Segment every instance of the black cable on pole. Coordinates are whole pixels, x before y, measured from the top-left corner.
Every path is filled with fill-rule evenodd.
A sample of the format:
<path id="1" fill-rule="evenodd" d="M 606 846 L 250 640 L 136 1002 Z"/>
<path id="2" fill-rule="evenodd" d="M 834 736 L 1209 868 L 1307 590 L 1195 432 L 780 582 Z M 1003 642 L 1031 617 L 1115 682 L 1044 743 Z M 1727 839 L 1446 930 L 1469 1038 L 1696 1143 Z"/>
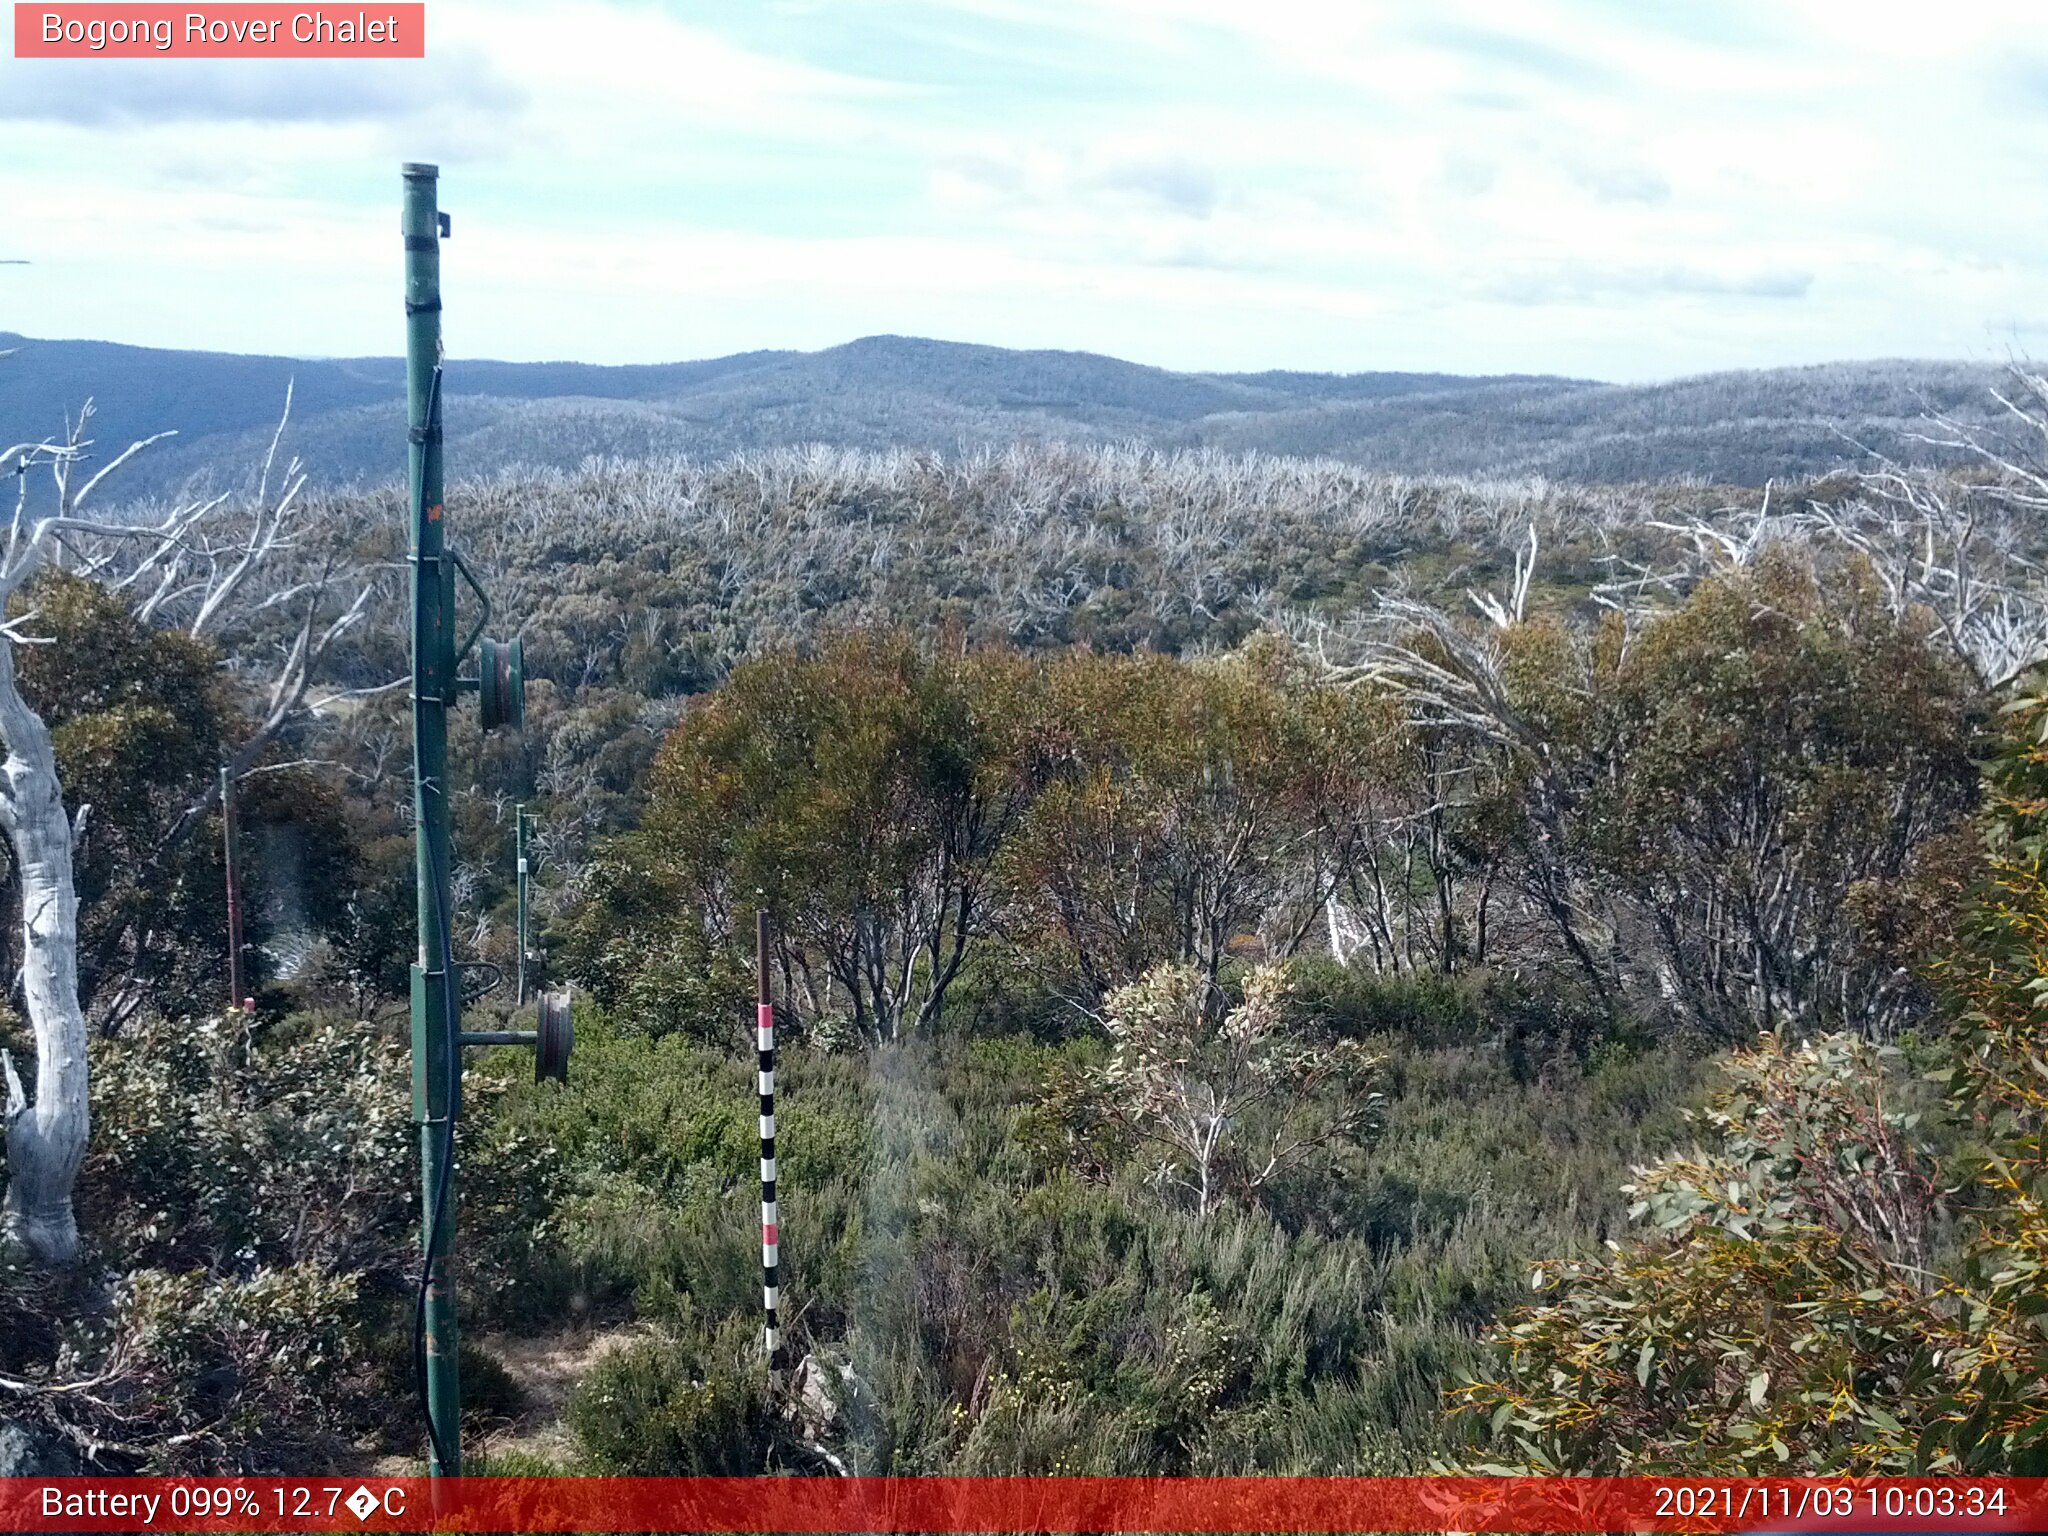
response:
<path id="1" fill-rule="evenodd" d="M 451 1466 L 450 1451 L 437 1426 L 428 1392 L 426 1345 L 426 1314 L 435 1253 L 444 1221 L 449 1181 L 454 1157 L 454 1128 L 456 1095 L 459 1090 L 459 1032 L 453 1014 L 452 990 L 445 982 L 452 973 L 452 948 L 448 935 L 444 872 L 437 863 L 433 872 L 441 934 L 441 958 L 444 981 L 444 1022 L 449 1042 L 447 1053 L 447 1089 L 441 1126 L 442 1156 L 428 1214 L 428 1235 L 415 1297 L 413 1341 L 416 1393 L 437 1465 Z"/>

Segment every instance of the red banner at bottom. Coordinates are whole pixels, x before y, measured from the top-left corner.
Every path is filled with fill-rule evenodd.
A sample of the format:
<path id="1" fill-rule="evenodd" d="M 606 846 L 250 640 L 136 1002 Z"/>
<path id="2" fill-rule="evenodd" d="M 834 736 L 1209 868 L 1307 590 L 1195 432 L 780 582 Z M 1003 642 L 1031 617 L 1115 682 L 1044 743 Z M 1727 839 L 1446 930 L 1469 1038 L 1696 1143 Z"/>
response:
<path id="1" fill-rule="evenodd" d="M 0 1479 L 0 1532 L 324 1532 L 347 1531 L 846 1533 L 1660 1532 L 2048 1532 L 2048 1479 L 1382 1478 L 761 1478 L 188 1479 L 142 1478 Z"/>

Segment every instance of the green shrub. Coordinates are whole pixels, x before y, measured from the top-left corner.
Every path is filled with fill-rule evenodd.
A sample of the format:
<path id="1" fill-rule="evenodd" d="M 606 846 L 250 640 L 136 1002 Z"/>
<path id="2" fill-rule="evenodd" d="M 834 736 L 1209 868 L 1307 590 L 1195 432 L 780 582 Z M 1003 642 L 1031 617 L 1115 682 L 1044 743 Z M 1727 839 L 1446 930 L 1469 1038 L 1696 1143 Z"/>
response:
<path id="1" fill-rule="evenodd" d="M 56 1429 L 100 1470 L 220 1474 L 289 1470 L 332 1463 L 347 1427 L 363 1421 L 363 1334 L 353 1278 L 302 1265 L 232 1278 L 144 1269 L 117 1276 L 103 1296 L 13 1282 L 0 1291 L 0 1335 L 39 1343 L 18 1366 L 26 1389 L 10 1393 L 9 1412 Z"/>
<path id="2" fill-rule="evenodd" d="M 405 1051 L 365 1023 L 303 1013 L 268 1023 L 244 1017 L 135 1021 L 123 1035 L 95 1041 L 94 1142 L 81 1185 L 82 1215 L 106 1283 L 65 1283 L 0 1267 L 0 1368 L 34 1386 L 19 1396 L 29 1411 L 103 1443 L 119 1466 L 184 1470 L 297 1470 L 329 1464 L 351 1435 L 416 1424 L 398 1405 L 411 1399 L 410 1302 L 418 1264 L 418 1166 Z M 527 1296 L 523 1278 L 559 1267 L 545 1215 L 557 1196 L 555 1155 L 499 1104 L 508 1091 L 504 1073 L 487 1063 L 466 1081 L 459 1278 L 472 1324 L 517 1311 Z M 472 1410 L 501 1417 L 514 1410 L 509 1380 L 466 1354 Z M 103 1377 L 90 1394 L 71 1384 Z"/>
<path id="3" fill-rule="evenodd" d="M 465 1431 L 470 1433 L 506 1424 L 517 1419 L 526 1408 L 525 1395 L 515 1379 L 498 1359 L 465 1338 L 459 1345 L 459 1373 Z"/>
<path id="4" fill-rule="evenodd" d="M 1379 973 L 1363 967 L 1347 967 L 1321 957 L 1298 960 L 1292 970 L 1301 1007 L 1336 1033 L 1351 1037 L 1389 1035 L 1422 1047 L 1476 1044 L 1487 1036 L 1486 1014 L 1480 1003 L 1477 979 L 1469 974 L 1449 975 L 1433 971 L 1395 974 Z"/>
<path id="5" fill-rule="evenodd" d="M 527 1450 L 486 1448 L 482 1453 L 466 1459 L 464 1467 L 465 1475 L 480 1477 L 552 1478 L 572 1475 L 574 1470 L 549 1457 Z"/>
<path id="6" fill-rule="evenodd" d="M 1483 969 L 1450 974 L 1434 971 L 1389 974 L 1344 967 L 1325 959 L 1296 962 L 1293 973 L 1301 1005 L 1338 1034 L 1357 1037 L 1385 1035 L 1422 1048 L 1485 1046 L 1502 1053 L 1518 1081 L 1531 1082 L 1563 1063 L 1614 1059 L 1644 1048 L 1650 1037 L 1606 1013 L 1593 999 L 1551 977 L 1535 984 L 1497 970 Z"/>
<path id="7" fill-rule="evenodd" d="M 663 1338 L 636 1341 L 605 1356 L 578 1388 L 568 1410 L 568 1422 L 594 1469 L 620 1476 L 744 1476 L 768 1471 L 776 1442 L 774 1411 L 768 1393 L 758 1333 L 735 1323 L 707 1340 Z"/>
<path id="8" fill-rule="evenodd" d="M 1492 1038 L 1471 981 L 1464 992 L 1418 984 L 1408 994 L 1444 1003 L 1443 1044 L 1362 1029 L 1363 1013 L 1350 1026 L 1387 1064 L 1386 1126 L 1345 1181 L 1318 1175 L 1276 1191 L 1272 1210 L 1224 1210 L 1198 1222 L 1171 1211 L 1144 1187 L 1142 1159 L 1078 1167 L 1058 1139 L 1041 1137 L 1047 1076 L 1102 1059 L 1100 1039 L 942 1033 L 854 1055 L 785 1052 L 779 1099 L 783 1281 L 791 1363 L 813 1351 L 846 1361 L 856 1384 L 827 1444 L 855 1472 L 1384 1472 L 1421 1470 L 1449 1450 L 1440 1394 L 1479 1359 L 1478 1331 L 1524 1290 L 1532 1251 L 1592 1251 L 1623 1216 L 1616 1186 L 1630 1165 L 1677 1139 L 1700 1066 L 1668 1045 L 1611 1054 L 1588 1066 L 1569 1053 L 1529 1083 Z M 569 1195 L 554 1224 L 593 1304 L 648 1321 L 661 1335 L 607 1363 L 575 1410 L 594 1466 L 633 1470 L 806 1461 L 775 1441 L 787 1428 L 750 1407 L 758 1369 L 759 1266 L 750 1064 L 680 1039 L 622 1038 L 599 1031 L 570 1086 L 511 1087 L 490 1112 L 563 1150 Z"/>
<path id="9" fill-rule="evenodd" d="M 1956 1014 L 1946 1038 L 1880 1048 L 1844 1032 L 1799 1043 L 1771 1033 L 1728 1061 L 1701 1127 L 1701 1146 L 1638 1169 L 1629 1187 L 1637 1228 L 1605 1253 L 1546 1262 L 1531 1277 L 1539 1299 L 1495 1328 L 1496 1360 L 1458 1394 L 1484 1456 L 1549 1472 L 1783 1471 L 1832 1475 L 2039 1474 L 2048 1468 L 2044 1439 L 2048 1233 L 2040 1194 L 2048 1100 L 2040 1051 L 2043 979 L 2048 967 L 2048 703 L 2038 676 L 2007 710 L 2007 736 L 1987 765 L 1983 876 L 1938 972 Z M 1948 1103 L 1930 1105 L 1929 1079 L 1946 1084 Z"/>

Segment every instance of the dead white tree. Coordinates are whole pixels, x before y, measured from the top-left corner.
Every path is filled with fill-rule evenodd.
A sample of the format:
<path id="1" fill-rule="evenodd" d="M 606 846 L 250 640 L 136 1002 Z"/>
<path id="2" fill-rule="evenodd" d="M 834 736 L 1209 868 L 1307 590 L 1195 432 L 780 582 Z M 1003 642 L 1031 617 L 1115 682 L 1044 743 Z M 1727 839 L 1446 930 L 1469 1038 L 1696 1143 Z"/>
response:
<path id="1" fill-rule="evenodd" d="M 1610 998 L 1617 983 L 1611 967 L 1612 921 L 1596 894 L 1587 890 L 1566 853 L 1576 793 L 1544 732 L 1515 699 L 1504 642 L 1525 608 L 1537 546 L 1532 528 L 1525 560 L 1518 556 L 1515 588 L 1505 603 L 1498 598 L 1472 599 L 1489 621 L 1485 629 L 1458 620 L 1435 605 L 1400 592 L 1382 595 L 1375 609 L 1339 626 L 1312 623 L 1296 633 L 1325 678 L 1340 685 L 1377 687 L 1399 702 L 1411 728 L 1426 740 L 1454 745 L 1450 757 L 1475 769 L 1499 756 L 1519 763 L 1525 784 L 1522 795 L 1527 827 L 1516 872 L 1523 901 L 1555 931 L 1576 967 L 1597 997 Z M 1582 685 L 1560 676 L 1557 685 L 1582 692 Z"/>
<path id="2" fill-rule="evenodd" d="M 20 985 L 36 1048 L 36 1093 L 31 1103 L 10 1054 L 0 1050 L 9 1179 L 0 1230 L 44 1262 L 69 1263 L 79 1246 L 71 1191 L 86 1148 L 89 1128 L 86 1028 L 77 992 L 77 909 L 72 860 L 74 824 L 64 807 L 50 730 L 19 692 L 14 647 L 35 642 L 25 628 L 32 613 L 0 621 L 0 809 L 0 827 L 11 841 L 20 889 L 23 956 Z M 157 525 L 120 528 L 91 524 L 64 509 L 76 505 L 67 482 L 82 453 L 76 428 L 65 443 L 16 444 L 5 455 L 15 466 L 18 492 L 0 573 L 0 616 L 68 532 L 104 538 L 128 536 L 160 543 L 177 542 L 203 508 L 176 508 Z M 28 518 L 28 471 L 41 463 L 58 471 L 60 511 L 41 518 Z"/>
<path id="3" fill-rule="evenodd" d="M 1982 487 L 1934 474 L 1888 469 L 1863 476 L 1863 495 L 1845 506 L 1814 509 L 1818 531 L 1859 553 L 1881 585 L 1891 611 L 1900 616 L 1913 609 L 1931 618 L 1944 642 L 1988 691 L 1998 691 L 2048 655 L 2048 601 L 2044 599 L 2041 567 L 2026 551 L 2037 509 L 2008 499 L 2013 483 Z"/>
<path id="4" fill-rule="evenodd" d="M 1989 693 L 2001 690 L 2048 657 L 2048 583 L 2039 523 L 2048 505 L 2048 377 L 2016 366 L 2011 388 L 1991 391 L 2003 414 L 2000 430 L 1934 414 L 1908 440 L 1976 461 L 1980 474 L 1968 476 L 1883 459 L 1855 479 L 1855 494 L 1788 504 L 1767 484 L 1760 506 L 1649 526 L 1674 537 L 1669 557 L 1654 566 L 1634 565 L 1596 591 L 1595 599 L 1636 619 L 1663 609 L 1711 574 L 1752 565 L 1768 550 L 1780 547 L 1847 550 L 1875 577 L 1894 616 L 1920 615 L 1931 621 L 1939 638 Z"/>
<path id="5" fill-rule="evenodd" d="M 1683 523 L 1653 522 L 1650 526 L 1675 536 L 1669 558 L 1655 567 L 1637 565 L 1596 589 L 1595 599 L 1638 620 L 1666 611 L 1702 581 L 1719 573 L 1751 567 L 1770 549 L 1846 550 L 1875 579 L 1893 616 L 1920 615 L 1933 624 L 1936 635 L 1987 691 L 1996 692 L 2048 656 L 2048 592 L 2039 555 L 2038 510 L 2030 501 L 2025 465 L 1995 459 L 2000 480 L 1976 484 L 1943 472 L 1887 465 L 1858 475 L 1854 496 L 1774 509 L 1768 488 L 1762 506 Z"/>
<path id="6" fill-rule="evenodd" d="M 1537 527 L 1533 521 L 1528 526 L 1526 544 L 1518 548 L 1515 555 L 1515 578 L 1510 592 L 1505 599 L 1490 593 L 1479 593 L 1467 588 L 1467 599 L 1499 630 L 1507 630 L 1525 619 L 1529 592 L 1536 565 L 1539 547 Z"/>
<path id="7" fill-rule="evenodd" d="M 33 612 L 9 612 L 34 578 L 62 550 L 72 569 L 121 590 L 150 589 L 137 609 L 159 620 L 177 602 L 189 603 L 188 632 L 202 634 L 232 608 L 251 605 L 253 578 L 291 544 L 292 511 L 304 479 L 294 463 L 281 496 L 269 497 L 269 463 L 252 504 L 236 509 L 228 496 L 177 502 L 154 520 L 121 525 L 84 516 L 84 505 L 108 474 L 158 438 L 136 442 L 79 485 L 91 446 L 89 402 L 61 441 L 16 444 L 0 460 L 14 466 L 17 492 L 0 571 L 0 824 L 11 843 L 21 892 L 22 963 L 18 982 L 35 1047 L 35 1093 L 31 1100 L 10 1054 L 0 1050 L 9 1179 L 0 1232 L 46 1264 L 70 1263 L 79 1249 L 71 1192 L 89 1140 L 87 1029 L 80 998 L 74 838 L 90 807 L 67 815 L 49 728 L 19 690 L 14 648 L 36 643 Z M 253 763 L 304 701 L 313 662 L 365 612 L 372 586 L 366 580 L 339 617 L 322 621 L 323 600 L 338 583 L 339 563 L 329 560 L 311 577 L 299 575 L 254 601 L 259 605 L 298 603 L 304 611 L 273 683 L 267 712 L 235 757 Z M 54 506 L 40 516 L 30 510 L 29 473 L 48 466 L 57 485 Z M 247 526 L 229 533 L 239 515 Z"/>
<path id="8" fill-rule="evenodd" d="M 1372 1131 L 1384 1104 L 1377 1080 L 1382 1063 L 1353 1039 L 1313 1039 L 1285 1008 L 1289 987 L 1284 967 L 1265 963 L 1247 974 L 1242 1002 L 1220 1015 L 1208 998 L 1212 983 L 1192 966 L 1162 966 L 1113 994 L 1105 1003 L 1106 1023 L 1116 1050 L 1094 1076 L 1104 1112 L 1157 1158 L 1153 1178 L 1164 1188 L 1178 1188 L 1192 1199 L 1197 1217 L 1208 1217 L 1231 1187 L 1252 1196 L 1280 1174 L 1314 1156 L 1354 1143 Z"/>

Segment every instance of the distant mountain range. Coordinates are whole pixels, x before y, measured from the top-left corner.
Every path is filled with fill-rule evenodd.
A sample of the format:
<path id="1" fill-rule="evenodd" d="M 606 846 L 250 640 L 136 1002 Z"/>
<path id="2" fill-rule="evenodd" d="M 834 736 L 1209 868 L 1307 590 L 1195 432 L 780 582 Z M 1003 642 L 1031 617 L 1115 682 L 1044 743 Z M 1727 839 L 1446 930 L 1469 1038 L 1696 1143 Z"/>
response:
<path id="1" fill-rule="evenodd" d="M 1934 451 L 1914 440 L 1929 412 L 1989 421 L 2000 368 L 1976 364 L 1890 360 L 1718 374 L 1632 387 L 1543 375 L 1180 373 L 1087 353 L 1015 350 L 884 335 L 817 352 L 761 351 L 696 362 L 618 368 L 569 363 L 450 362 L 445 388 L 450 476 L 495 472 L 524 464 L 572 467 L 588 456 L 713 455 L 800 443 L 960 450 L 1017 440 L 1120 441 L 1331 457 L 1392 471 L 1611 483 L 1688 478 L 1743 486 L 1870 461 L 1869 452 L 1925 461 Z M 96 439 L 103 455 L 157 430 L 178 432 L 121 472 L 120 490 L 133 497 L 230 486 L 254 474 L 291 381 L 295 405 L 289 443 L 322 486 L 383 482 L 403 473 L 403 364 L 396 358 L 310 360 L 141 348 L 102 342 L 41 340 L 1 333 L 0 440 L 54 433 L 88 396 L 97 403 Z"/>

